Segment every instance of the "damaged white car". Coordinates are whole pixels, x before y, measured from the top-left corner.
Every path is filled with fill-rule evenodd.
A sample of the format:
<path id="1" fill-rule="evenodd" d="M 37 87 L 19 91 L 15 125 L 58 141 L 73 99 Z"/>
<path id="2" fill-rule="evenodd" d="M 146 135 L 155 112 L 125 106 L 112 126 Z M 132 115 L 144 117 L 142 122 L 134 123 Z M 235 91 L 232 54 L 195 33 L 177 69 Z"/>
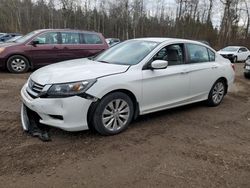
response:
<path id="1" fill-rule="evenodd" d="M 202 101 L 206 101 L 211 106 L 216 106 L 220 104 L 234 80 L 234 72 L 232 64 L 228 60 L 223 58 L 210 47 L 199 42 L 187 40 L 166 38 L 143 38 L 125 41 L 107 50 L 91 60 L 87 59 L 77 59 L 47 66 L 36 71 L 32 74 L 22 89 L 21 94 L 23 102 L 21 116 L 23 129 L 28 131 L 32 128 L 31 124 L 39 124 L 39 128 L 45 125 L 56 127 L 68 131 L 77 131 L 86 130 L 92 128 L 103 135 L 113 135 L 121 132 L 125 130 L 131 122 L 137 116 L 192 103 Z"/>

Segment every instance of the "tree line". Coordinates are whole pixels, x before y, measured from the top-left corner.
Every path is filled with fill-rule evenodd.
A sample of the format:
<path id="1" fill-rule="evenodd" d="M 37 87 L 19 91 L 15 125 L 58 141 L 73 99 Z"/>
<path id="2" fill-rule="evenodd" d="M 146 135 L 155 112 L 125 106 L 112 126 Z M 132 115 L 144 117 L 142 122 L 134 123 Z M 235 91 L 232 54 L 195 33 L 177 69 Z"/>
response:
<path id="1" fill-rule="evenodd" d="M 17 32 L 25 34 L 33 30 L 45 28 L 68 28 L 95 31 L 103 33 L 105 37 L 116 37 L 125 40 L 131 38 L 155 36 L 156 37 L 174 37 L 208 41 L 213 47 L 218 48 L 228 45 L 244 45 L 250 47 L 250 0 L 177 0 L 173 1 L 165 0 L 156 0 L 152 1 L 148 0 L 0 0 L 0 32 Z"/>

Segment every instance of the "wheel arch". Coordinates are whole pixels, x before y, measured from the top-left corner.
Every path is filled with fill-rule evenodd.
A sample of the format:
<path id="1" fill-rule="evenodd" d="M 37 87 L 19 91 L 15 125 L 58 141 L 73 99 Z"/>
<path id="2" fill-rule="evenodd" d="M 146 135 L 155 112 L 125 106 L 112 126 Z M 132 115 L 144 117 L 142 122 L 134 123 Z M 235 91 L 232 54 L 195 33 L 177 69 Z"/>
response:
<path id="1" fill-rule="evenodd" d="M 115 89 L 117 90 L 113 90 L 104 95 L 102 98 L 97 101 L 92 103 L 89 108 L 87 115 L 87 121 L 90 129 L 92 129 L 91 120 L 91 116 L 92 118 L 93 113 L 95 113 L 96 108 L 98 105 L 101 99 L 108 95 L 112 93 L 119 92 L 121 92 L 129 96 L 133 103 L 134 108 L 134 112 L 133 119 L 136 119 L 139 115 L 139 102 L 138 102 L 136 97 L 133 92 L 129 91 L 131 90 L 123 89 Z"/>

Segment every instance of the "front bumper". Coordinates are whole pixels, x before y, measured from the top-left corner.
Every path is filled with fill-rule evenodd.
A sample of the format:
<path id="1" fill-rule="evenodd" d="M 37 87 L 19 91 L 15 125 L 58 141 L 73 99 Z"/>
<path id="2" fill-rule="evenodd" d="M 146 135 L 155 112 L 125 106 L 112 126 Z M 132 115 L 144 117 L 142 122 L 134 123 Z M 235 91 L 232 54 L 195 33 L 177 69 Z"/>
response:
<path id="1" fill-rule="evenodd" d="M 229 55 L 221 54 L 224 58 L 229 59 L 232 63 L 234 61 L 234 57 L 236 56 L 232 55 Z"/>
<path id="2" fill-rule="evenodd" d="M 87 119 L 88 110 L 92 102 L 92 101 L 87 99 L 76 96 L 65 98 L 36 98 L 34 99 L 26 92 L 27 84 L 25 84 L 21 91 L 21 96 L 23 103 L 21 111 L 21 116 L 22 126 L 24 130 L 28 130 L 27 129 L 29 122 L 29 117 L 27 114 L 27 108 L 32 111 L 36 112 L 40 118 L 39 122 L 42 124 L 48 125 L 68 131 L 80 131 L 89 129 Z"/>

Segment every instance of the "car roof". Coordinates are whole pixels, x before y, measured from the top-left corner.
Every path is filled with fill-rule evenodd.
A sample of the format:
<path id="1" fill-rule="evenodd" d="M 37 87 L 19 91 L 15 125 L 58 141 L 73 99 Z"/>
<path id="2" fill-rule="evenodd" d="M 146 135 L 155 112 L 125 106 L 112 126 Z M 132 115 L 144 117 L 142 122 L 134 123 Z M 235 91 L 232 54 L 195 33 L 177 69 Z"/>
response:
<path id="1" fill-rule="evenodd" d="M 247 48 L 243 46 L 228 46 L 224 48 L 230 47 L 235 48 Z"/>
<path id="2" fill-rule="evenodd" d="M 148 41 L 160 43 L 167 42 L 176 42 L 185 43 L 189 43 L 189 42 L 198 44 L 207 45 L 199 41 L 185 39 L 175 38 L 167 38 L 153 37 L 149 37 L 147 38 L 143 38 L 131 39 L 133 40 L 137 40 Z"/>
<path id="3" fill-rule="evenodd" d="M 91 33 L 102 34 L 94 31 L 79 30 L 77 29 L 40 29 L 35 31 L 40 32 L 52 31 L 59 32 L 63 31 L 70 32 L 70 31 L 81 32 Z"/>

